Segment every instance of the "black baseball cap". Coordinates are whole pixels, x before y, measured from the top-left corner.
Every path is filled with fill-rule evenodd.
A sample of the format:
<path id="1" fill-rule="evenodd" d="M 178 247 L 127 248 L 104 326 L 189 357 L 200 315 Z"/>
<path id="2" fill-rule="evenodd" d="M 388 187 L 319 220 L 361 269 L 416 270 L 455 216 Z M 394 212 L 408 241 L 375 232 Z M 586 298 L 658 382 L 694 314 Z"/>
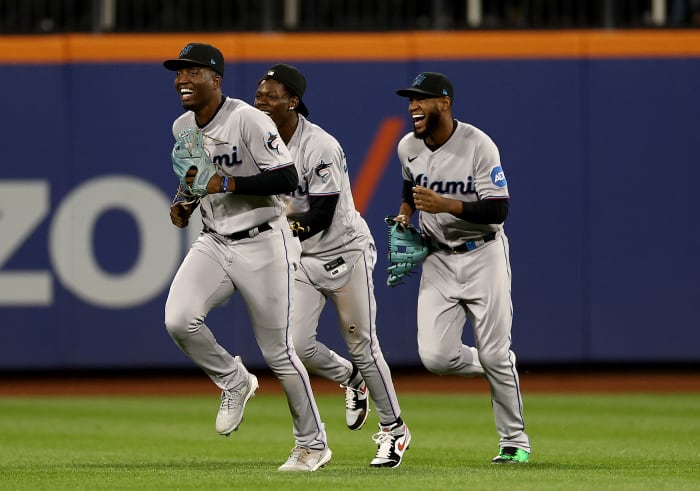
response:
<path id="1" fill-rule="evenodd" d="M 297 68 L 291 65 L 283 64 L 277 64 L 270 67 L 262 78 L 257 82 L 259 83 L 265 80 L 272 79 L 284 84 L 291 93 L 299 98 L 300 102 L 296 110 L 304 116 L 308 116 L 309 112 L 302 99 L 304 95 L 306 87 L 306 82 L 305 78 Z"/>
<path id="2" fill-rule="evenodd" d="M 221 76 L 224 77 L 224 59 L 222 53 L 215 47 L 211 45 L 202 43 L 189 43 L 181 50 L 177 59 L 166 60 L 163 64 L 166 69 L 175 71 L 192 66 L 198 66 L 211 68 Z"/>
<path id="3" fill-rule="evenodd" d="M 440 97 L 447 96 L 454 101 L 454 92 L 452 84 L 448 78 L 444 74 L 433 72 L 423 72 L 416 77 L 410 87 L 396 91 L 399 96 L 406 97 L 410 97 L 414 95 L 420 95 L 434 97 Z"/>

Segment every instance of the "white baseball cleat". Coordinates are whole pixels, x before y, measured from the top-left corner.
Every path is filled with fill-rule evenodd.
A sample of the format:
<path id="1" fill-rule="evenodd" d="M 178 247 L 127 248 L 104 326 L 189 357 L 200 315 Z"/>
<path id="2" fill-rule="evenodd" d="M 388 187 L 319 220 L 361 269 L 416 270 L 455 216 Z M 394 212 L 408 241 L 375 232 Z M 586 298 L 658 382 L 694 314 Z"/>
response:
<path id="1" fill-rule="evenodd" d="M 370 463 L 371 467 L 398 467 L 402 460 L 405 451 L 408 450 L 411 439 L 411 435 L 407 426 L 404 424 L 391 428 L 380 428 L 380 431 L 372 437 L 373 441 L 379 446 L 375 457 Z"/>
<path id="2" fill-rule="evenodd" d="M 328 447 L 320 450 L 315 450 L 299 446 L 295 446 L 286 462 L 277 469 L 281 472 L 312 472 L 324 466 L 331 460 L 332 452 Z"/>
<path id="3" fill-rule="evenodd" d="M 247 402 L 255 393 L 259 386 L 257 377 L 249 373 L 247 382 L 241 389 L 235 390 L 223 390 L 221 396 L 221 405 L 216 420 L 216 430 L 220 435 L 227 436 L 232 432 L 237 430 L 243 418 L 244 409 Z"/>

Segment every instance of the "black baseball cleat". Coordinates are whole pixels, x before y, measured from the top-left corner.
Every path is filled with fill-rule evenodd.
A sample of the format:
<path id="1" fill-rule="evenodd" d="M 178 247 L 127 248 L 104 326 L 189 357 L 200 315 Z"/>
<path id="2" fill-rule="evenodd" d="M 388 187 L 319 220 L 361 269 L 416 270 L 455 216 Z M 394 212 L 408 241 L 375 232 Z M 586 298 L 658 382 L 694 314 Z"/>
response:
<path id="1" fill-rule="evenodd" d="M 369 393 L 364 381 L 361 381 L 359 385 L 355 387 L 347 386 L 340 386 L 345 388 L 346 424 L 350 430 L 357 430 L 361 429 L 366 421 L 370 411 L 368 403 L 368 397 Z"/>

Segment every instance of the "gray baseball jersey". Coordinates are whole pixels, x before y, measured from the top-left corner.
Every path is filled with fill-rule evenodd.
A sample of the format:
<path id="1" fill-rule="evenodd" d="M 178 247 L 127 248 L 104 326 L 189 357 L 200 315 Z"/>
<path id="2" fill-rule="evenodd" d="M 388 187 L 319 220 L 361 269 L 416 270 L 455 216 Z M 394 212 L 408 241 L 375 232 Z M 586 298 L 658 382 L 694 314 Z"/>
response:
<path id="1" fill-rule="evenodd" d="M 278 134 L 276 127 L 271 125 L 268 117 L 242 100 L 227 98 L 214 119 L 203 129 L 205 144 L 213 163 L 219 170 L 219 175 L 240 176 L 248 176 L 279 167 L 292 165 L 292 158 Z M 203 222 L 208 228 L 225 235 L 248 229 L 284 215 L 285 204 L 282 196 L 249 196 L 232 193 L 218 193 L 208 195 L 201 199 L 200 206 Z M 175 120 L 173 127 L 173 134 L 176 138 L 183 126 L 195 125 L 194 112 L 188 111 Z"/>
<path id="2" fill-rule="evenodd" d="M 345 154 L 336 139 L 321 128 L 299 115 L 298 127 L 287 145 L 294 158 L 300 178 L 299 188 L 290 199 L 288 213 L 303 213 L 309 210 L 309 196 L 339 196 L 332 222 L 328 228 L 302 242 L 301 266 L 296 275 L 296 304 L 292 325 L 296 349 L 309 371 L 344 384 L 348 384 L 352 365 L 316 339 L 318 322 L 327 298 L 334 303 L 338 311 L 340 332 L 356 365 L 364 379 L 382 424 L 391 423 L 399 417 L 400 411 L 389 368 L 383 356 L 376 333 L 376 305 L 373 288 L 373 272 L 376 261 L 376 248 L 368 226 L 354 206 Z"/>
<path id="3" fill-rule="evenodd" d="M 317 449 L 326 447 L 326 436 L 312 392 L 308 374 L 292 345 L 289 320 L 294 309 L 293 274 L 298 267 L 301 251 L 300 243 L 292 234 L 284 214 L 283 196 L 248 196 L 231 193 L 208 194 L 201 202 L 202 217 L 205 228 L 188 253 L 173 280 L 165 307 L 165 321 L 168 331 L 180 348 L 222 389 L 238 389 L 244 386 L 248 377 L 246 368 L 220 345 L 204 321 L 209 311 L 239 291 L 247 307 L 256 339 L 266 362 L 281 382 L 288 399 L 296 444 L 303 447 Z M 210 123 L 203 127 L 206 149 L 221 173 L 236 176 L 252 175 L 281 166 L 293 165 L 291 154 L 278 136 L 277 129 L 271 119 L 245 102 L 228 98 Z M 266 223 L 273 228 L 248 238 L 235 239 L 228 236 Z M 193 113 L 188 112 L 176 120 L 173 126 L 174 136 L 183 125 L 194 124 Z M 229 328 L 236 328 L 236 318 L 230 318 Z"/>
<path id="4" fill-rule="evenodd" d="M 529 438 L 525 432 L 518 375 L 515 364 L 515 355 L 510 349 L 512 307 L 510 294 L 511 276 L 508 241 L 502 224 L 478 224 L 469 222 L 447 213 L 430 213 L 419 211 L 419 225 L 429 238 L 435 249 L 424 261 L 418 295 L 417 318 L 419 355 L 426 368 L 435 373 L 468 376 L 485 376 L 490 385 L 497 431 L 501 437 L 500 445 L 518 447 L 530 452 Z M 401 163 L 403 178 L 430 189 L 445 197 L 469 202 L 510 197 L 497 146 L 484 132 L 469 124 L 458 122 L 455 132 L 442 146 L 432 151 L 412 133 L 405 135 L 398 144 L 397 152 Z M 463 328 L 468 319 L 472 324 L 476 348 L 465 345 L 462 340 Z M 439 244 L 452 248 L 469 246 L 459 253 L 438 249 Z"/>
<path id="5" fill-rule="evenodd" d="M 497 147 L 490 137 L 474 126 L 464 123 L 458 123 L 457 127 L 450 139 L 434 152 L 430 151 L 422 140 L 416 138 L 411 133 L 402 138 L 398 146 L 398 156 L 403 165 L 402 172 L 403 178 L 421 186 L 429 188 L 446 197 L 471 202 L 479 200 L 509 197 L 506 179 L 500 164 L 500 157 Z M 420 226 L 423 231 L 436 241 L 453 247 L 503 229 L 503 224 L 474 224 L 458 218 L 448 213 L 432 214 L 428 213 L 420 213 Z"/>

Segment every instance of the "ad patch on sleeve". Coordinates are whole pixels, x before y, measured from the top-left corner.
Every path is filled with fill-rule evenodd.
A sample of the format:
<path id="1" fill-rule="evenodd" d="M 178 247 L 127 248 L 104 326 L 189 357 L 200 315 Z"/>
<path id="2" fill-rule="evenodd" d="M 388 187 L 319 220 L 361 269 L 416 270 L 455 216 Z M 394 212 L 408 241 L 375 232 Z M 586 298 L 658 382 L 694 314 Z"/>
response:
<path id="1" fill-rule="evenodd" d="M 506 178 L 501 166 L 496 166 L 491 171 L 490 175 L 492 182 L 495 186 L 503 188 L 503 187 L 507 186 Z"/>

